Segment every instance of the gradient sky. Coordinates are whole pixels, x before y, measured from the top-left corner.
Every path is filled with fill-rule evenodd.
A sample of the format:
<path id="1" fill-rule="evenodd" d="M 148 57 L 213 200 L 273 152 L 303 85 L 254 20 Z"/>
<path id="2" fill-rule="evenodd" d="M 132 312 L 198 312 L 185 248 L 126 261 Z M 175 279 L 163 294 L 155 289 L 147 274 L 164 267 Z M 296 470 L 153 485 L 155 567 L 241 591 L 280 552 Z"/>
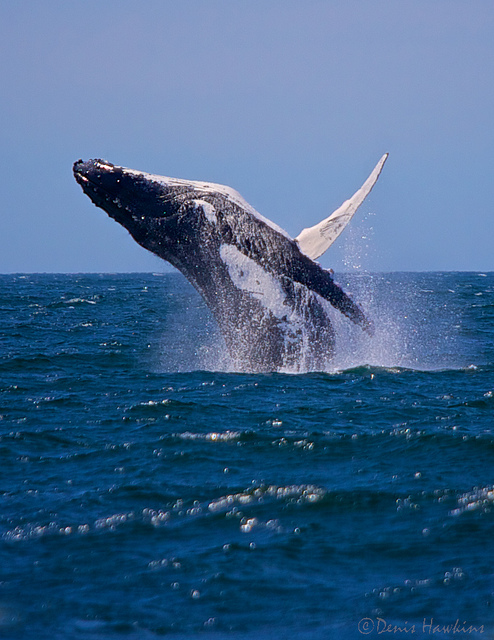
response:
<path id="1" fill-rule="evenodd" d="M 120 165 L 169 176 L 217 182 L 235 187 L 255 208 L 294 235 L 328 215 L 359 188 L 383 152 L 391 153 L 380 180 L 346 231 L 319 262 L 338 271 L 358 268 L 382 271 L 411 270 L 494 270 L 494 3 L 490 0 L 171 0 L 85 0 L 81 3 L 64 0 L 0 0 L 0 121 L 1 157 L 0 272 L 78 272 L 163 271 L 167 265 L 135 244 L 126 231 L 93 206 L 72 177 L 72 163 L 79 158 L 103 158 Z"/>

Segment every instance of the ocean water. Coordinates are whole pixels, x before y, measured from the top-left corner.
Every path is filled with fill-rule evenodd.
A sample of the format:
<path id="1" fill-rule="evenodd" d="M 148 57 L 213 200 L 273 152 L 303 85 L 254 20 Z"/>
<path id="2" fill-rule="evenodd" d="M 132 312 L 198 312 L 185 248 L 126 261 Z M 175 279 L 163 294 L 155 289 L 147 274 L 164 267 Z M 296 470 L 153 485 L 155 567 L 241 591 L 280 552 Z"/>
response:
<path id="1" fill-rule="evenodd" d="M 213 322 L 201 299 L 179 274 L 90 275 L 0 275 L 0 638 L 42 639 L 254 638 L 293 639 L 408 637 L 494 638 L 494 273 L 399 273 L 336 277 L 374 319 L 377 334 L 371 339 L 335 315 L 339 343 L 329 372 L 252 374 L 232 370 Z"/>

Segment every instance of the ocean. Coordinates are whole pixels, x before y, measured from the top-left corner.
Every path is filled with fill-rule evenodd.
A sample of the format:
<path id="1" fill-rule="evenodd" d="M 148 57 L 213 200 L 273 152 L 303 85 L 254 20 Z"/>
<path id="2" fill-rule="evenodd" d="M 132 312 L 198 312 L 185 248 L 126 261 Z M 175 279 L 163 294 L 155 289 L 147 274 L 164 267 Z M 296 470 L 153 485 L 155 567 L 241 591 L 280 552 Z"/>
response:
<path id="1" fill-rule="evenodd" d="M 0 275 L 0 637 L 8 639 L 148 639 L 155 638 L 351 640 L 364 637 L 494 638 L 494 460 L 494 273 L 449 273 L 337 274 L 336 279 L 371 315 L 377 331 L 372 339 L 336 313 L 337 347 L 330 371 L 255 374 L 232 370 L 214 323 L 203 301 L 180 274 Z"/>

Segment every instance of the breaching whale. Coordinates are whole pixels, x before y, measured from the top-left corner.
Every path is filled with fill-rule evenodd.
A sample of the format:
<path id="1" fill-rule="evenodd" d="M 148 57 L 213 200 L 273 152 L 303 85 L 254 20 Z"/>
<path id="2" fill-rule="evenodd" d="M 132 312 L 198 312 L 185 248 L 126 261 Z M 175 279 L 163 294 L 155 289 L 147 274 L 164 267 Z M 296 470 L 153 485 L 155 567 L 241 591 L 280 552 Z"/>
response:
<path id="1" fill-rule="evenodd" d="M 99 159 L 74 162 L 74 177 L 95 205 L 105 210 L 109 216 L 125 227 L 137 242 L 181 271 L 203 297 L 218 323 L 234 365 L 244 371 L 309 370 L 324 370 L 333 353 L 335 338 L 328 310 L 328 303 L 366 331 L 372 332 L 372 326 L 358 305 L 334 282 L 331 271 L 325 270 L 315 261 L 334 242 L 373 187 L 387 158 L 385 153 L 362 187 L 338 209 L 319 224 L 304 230 L 294 239 L 279 227 L 262 216 L 234 190 L 224 185 L 165 177 L 121 167 Z"/>

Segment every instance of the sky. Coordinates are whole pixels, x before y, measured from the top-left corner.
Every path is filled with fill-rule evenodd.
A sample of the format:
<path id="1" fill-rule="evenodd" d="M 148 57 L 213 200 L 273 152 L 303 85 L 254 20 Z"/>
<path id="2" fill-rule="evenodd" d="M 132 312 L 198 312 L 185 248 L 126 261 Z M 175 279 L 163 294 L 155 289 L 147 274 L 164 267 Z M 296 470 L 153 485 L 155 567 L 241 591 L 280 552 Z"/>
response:
<path id="1" fill-rule="evenodd" d="M 77 3 L 64 0 L 0 0 L 0 273 L 164 271 L 168 265 L 137 245 L 125 230 L 92 205 L 72 177 L 72 164 L 76 159 L 102 158 L 116 164 L 167 176 L 224 183 L 238 190 L 258 211 L 294 236 L 327 216 L 359 188 L 384 152 L 390 154 L 378 183 L 345 232 L 319 261 L 338 272 L 359 269 L 374 271 L 494 271 L 494 3 L 490 0 L 195 0 L 86 0 Z"/>

